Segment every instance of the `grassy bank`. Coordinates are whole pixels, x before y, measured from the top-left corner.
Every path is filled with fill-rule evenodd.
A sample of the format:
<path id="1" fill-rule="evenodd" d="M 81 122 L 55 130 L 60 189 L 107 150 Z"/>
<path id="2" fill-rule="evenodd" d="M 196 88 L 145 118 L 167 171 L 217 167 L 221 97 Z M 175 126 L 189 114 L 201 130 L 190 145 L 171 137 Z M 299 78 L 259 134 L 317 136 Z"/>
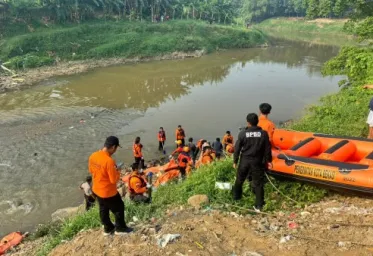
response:
<path id="1" fill-rule="evenodd" d="M 344 31 L 344 25 L 347 20 L 327 19 L 306 20 L 302 18 L 274 18 L 266 20 L 261 23 L 254 26 L 256 28 L 262 31 L 269 36 L 277 38 L 299 41 L 304 41 L 318 44 L 335 45 L 337 46 L 350 45 L 354 44 L 353 36 Z"/>
<path id="2" fill-rule="evenodd" d="M 244 199 L 238 202 L 232 200 L 231 192 L 219 190 L 215 188 L 215 181 L 227 181 L 234 182 L 235 176 L 235 171 L 232 166 L 232 159 L 227 159 L 208 166 L 202 167 L 192 174 L 186 181 L 181 184 L 172 184 L 160 187 L 153 195 L 153 201 L 151 205 L 136 205 L 126 201 L 126 217 L 127 221 L 131 221 L 133 216 L 137 217 L 142 221 L 146 221 L 153 217 L 158 218 L 164 215 L 165 211 L 171 207 L 185 204 L 190 196 L 197 194 L 207 194 L 210 200 L 211 207 L 218 207 L 219 209 L 239 212 L 240 208 L 235 208 L 233 205 L 245 208 L 252 208 L 254 201 L 254 197 L 245 183 L 244 195 Z M 96 227 L 100 227 L 98 211 L 99 210 L 95 209 L 87 213 L 78 216 L 66 221 L 61 225 L 56 228 L 51 229 L 52 233 L 42 249 L 39 251 L 39 255 L 45 255 L 62 241 L 71 239 L 76 234 L 83 229 L 87 229 Z M 325 195 L 326 191 L 315 188 L 311 186 L 298 183 L 284 182 L 278 182 L 273 180 L 277 187 L 288 196 L 296 200 L 302 205 L 318 201 Z M 265 185 L 266 197 L 266 210 L 269 211 L 287 207 L 292 208 L 293 204 L 283 197 L 268 183 Z M 45 231 L 43 234 L 49 233 Z"/>
<path id="3" fill-rule="evenodd" d="M 373 97 L 373 91 L 364 89 L 360 87 L 348 87 L 343 89 L 338 93 L 325 96 L 321 98 L 319 105 L 311 106 L 306 113 L 301 119 L 290 125 L 290 128 L 295 130 L 316 132 L 346 136 L 353 136 L 366 137 L 368 132 L 366 121 L 369 109 L 368 107 L 370 99 Z"/>
<path id="4" fill-rule="evenodd" d="M 92 59 L 116 57 L 152 57 L 177 51 L 182 52 L 201 50 L 212 52 L 222 48 L 246 48 L 260 45 L 266 42 L 263 34 L 257 31 L 248 31 L 244 29 L 217 25 L 210 25 L 204 22 L 190 21 L 173 21 L 155 24 L 136 22 L 127 22 L 102 21 L 91 23 L 87 23 L 79 25 L 39 29 L 34 32 L 15 36 L 5 39 L 0 50 L 0 57 L 4 62 L 8 62 L 7 67 L 15 69 L 32 68 L 47 65 L 52 65 L 58 61 Z"/>

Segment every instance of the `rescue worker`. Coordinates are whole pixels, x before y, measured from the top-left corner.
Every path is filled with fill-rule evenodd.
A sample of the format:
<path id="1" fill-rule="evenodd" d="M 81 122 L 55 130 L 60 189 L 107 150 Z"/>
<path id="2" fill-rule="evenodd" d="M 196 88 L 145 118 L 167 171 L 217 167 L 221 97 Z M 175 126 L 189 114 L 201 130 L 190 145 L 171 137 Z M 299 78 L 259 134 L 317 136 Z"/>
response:
<path id="1" fill-rule="evenodd" d="M 202 154 L 202 147 L 204 144 L 205 142 L 206 144 L 206 140 L 202 139 L 201 139 L 197 142 L 197 146 L 196 144 L 198 151 L 200 151 Z"/>
<path id="2" fill-rule="evenodd" d="M 373 139 L 373 96 L 370 100 L 369 105 L 369 111 L 366 123 L 368 124 L 369 131 L 368 132 L 368 139 Z M 363 86 L 364 89 L 373 89 L 373 85 L 372 84 L 368 84 Z"/>
<path id="3" fill-rule="evenodd" d="M 185 144 L 185 136 L 186 138 L 185 132 L 181 125 L 178 125 L 178 128 L 177 128 L 175 133 L 176 137 L 176 141 L 180 140 L 182 142 L 182 146 L 186 145 Z"/>
<path id="4" fill-rule="evenodd" d="M 217 141 L 213 142 L 212 147 L 215 152 L 216 158 L 219 159 L 220 159 L 223 152 L 223 146 L 221 142 L 220 143 L 220 138 L 216 138 L 216 140 Z"/>
<path id="5" fill-rule="evenodd" d="M 233 200 L 240 200 L 242 196 L 242 187 L 245 180 L 248 176 L 252 176 L 252 190 L 256 197 L 254 210 L 258 212 L 261 211 L 265 203 L 264 200 L 264 175 L 267 163 L 269 168 L 272 168 L 272 160 L 271 145 L 269 141 L 268 133 L 257 126 L 259 121 L 257 114 L 253 113 L 247 114 L 247 127 L 239 133 L 237 141 L 235 145 L 234 160 L 233 167 L 236 169 L 239 158 L 240 161 L 237 172 L 236 179 L 233 189 Z"/>
<path id="6" fill-rule="evenodd" d="M 233 136 L 232 136 L 230 131 L 226 131 L 226 133 L 223 137 L 222 143 L 224 148 L 224 150 L 225 150 L 228 143 L 227 142 L 228 138 L 229 139 L 233 142 L 234 140 Z"/>
<path id="7" fill-rule="evenodd" d="M 170 158 L 179 154 L 183 151 L 183 148 L 182 141 L 180 140 L 176 141 L 175 142 L 177 146 L 178 146 L 176 150 L 175 150 L 171 153 Z"/>
<path id="8" fill-rule="evenodd" d="M 92 176 L 87 176 L 86 178 L 86 182 L 85 182 L 80 185 L 80 189 L 84 191 L 85 205 L 87 206 L 85 207 L 86 211 L 87 211 L 93 207 L 95 203 L 95 198 L 92 192 Z"/>
<path id="9" fill-rule="evenodd" d="M 207 145 L 203 147 L 203 153 L 201 154 L 200 163 L 201 164 L 209 164 L 213 162 L 214 160 L 214 158 L 211 146 L 209 145 Z"/>
<path id="10" fill-rule="evenodd" d="M 131 167 L 132 168 L 132 172 L 130 177 L 128 181 L 128 189 L 130 197 L 131 200 L 137 203 L 150 203 L 151 201 L 150 195 L 149 193 L 152 186 L 151 184 L 147 184 L 147 183 L 142 174 L 143 174 L 143 170 L 139 169 L 139 164 L 137 163 L 133 163 Z"/>
<path id="11" fill-rule="evenodd" d="M 190 154 L 193 161 L 193 163 L 194 165 L 197 157 L 198 152 L 198 148 L 196 146 L 193 142 L 193 138 L 189 138 L 188 141 L 188 143 L 189 141 L 188 146 L 190 150 Z"/>
<path id="12" fill-rule="evenodd" d="M 140 169 L 143 169 L 144 167 L 144 160 L 142 152 L 143 145 L 140 143 L 141 139 L 140 137 L 136 137 L 136 138 L 133 145 L 133 153 L 135 161 L 139 166 Z"/>
<path id="13" fill-rule="evenodd" d="M 229 156 L 231 156 L 234 152 L 234 147 L 233 143 L 229 138 L 227 141 L 227 144 L 225 149 L 225 153 Z"/>
<path id="14" fill-rule="evenodd" d="M 182 180 L 183 179 L 185 179 L 186 173 L 186 167 L 187 169 L 188 165 L 191 165 L 192 158 L 189 155 L 190 150 L 189 147 L 185 146 L 183 149 L 183 152 L 180 153 L 178 157 L 178 165 Z"/>
<path id="15" fill-rule="evenodd" d="M 268 133 L 269 139 L 272 145 L 273 139 L 273 135 L 274 133 L 275 127 L 274 123 L 270 120 L 268 119 L 268 115 L 270 114 L 272 107 L 270 104 L 266 103 L 262 103 L 259 107 L 260 113 L 258 126 Z"/>
<path id="16" fill-rule="evenodd" d="M 115 161 L 111 156 L 115 153 L 120 146 L 118 137 L 111 136 L 106 139 L 103 149 L 92 154 L 89 159 L 89 170 L 93 178 L 93 185 L 92 190 L 95 195 L 99 205 L 100 220 L 104 227 L 104 235 L 106 236 L 112 234 L 113 232 L 117 235 L 123 235 L 133 231 L 133 229 L 128 227 L 125 222 L 124 204 L 120 195 L 117 190 L 117 183 L 120 178 L 120 173 L 117 168 Z M 115 220 L 115 225 L 111 222 L 109 213 L 110 211 L 114 214 Z"/>
<path id="17" fill-rule="evenodd" d="M 160 127 L 160 129 L 158 133 L 159 150 L 159 151 L 163 151 L 164 149 L 164 147 L 166 139 L 166 134 L 163 128 L 164 127 Z"/>

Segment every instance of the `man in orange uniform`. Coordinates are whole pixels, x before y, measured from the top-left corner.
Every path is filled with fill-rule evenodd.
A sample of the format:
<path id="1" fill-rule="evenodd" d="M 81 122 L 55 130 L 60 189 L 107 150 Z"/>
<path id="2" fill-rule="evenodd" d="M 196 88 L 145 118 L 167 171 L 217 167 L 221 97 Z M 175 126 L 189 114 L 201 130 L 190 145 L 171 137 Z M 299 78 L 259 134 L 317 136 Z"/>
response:
<path id="1" fill-rule="evenodd" d="M 178 129 L 177 127 L 175 134 L 176 134 L 176 141 L 180 140 L 182 142 L 182 146 L 186 145 L 185 144 L 185 136 L 186 138 L 185 132 L 181 125 L 178 125 Z"/>
<path id="2" fill-rule="evenodd" d="M 160 129 L 158 133 L 159 149 L 159 151 L 163 151 L 164 150 L 164 146 L 166 139 L 166 134 L 163 128 L 164 127 L 160 127 Z"/>
<path id="3" fill-rule="evenodd" d="M 266 103 L 262 103 L 259 107 L 260 111 L 259 121 L 258 126 L 268 133 L 269 138 L 271 145 L 273 141 L 273 136 L 275 128 L 275 127 L 274 123 L 270 120 L 269 121 L 268 116 L 270 113 L 272 108 L 270 104 Z"/>
<path id="4" fill-rule="evenodd" d="M 213 153 L 212 155 L 212 150 L 211 146 L 208 145 L 208 146 L 203 147 L 203 151 L 201 159 L 201 164 L 209 164 L 213 162 L 214 160 Z"/>
<path id="5" fill-rule="evenodd" d="M 227 141 L 227 145 L 225 151 L 228 156 L 231 156 L 234 152 L 234 147 L 233 143 L 229 138 Z"/>
<path id="6" fill-rule="evenodd" d="M 124 204 L 117 190 L 117 183 L 120 177 L 120 173 L 117 169 L 115 161 L 111 157 L 116 151 L 118 147 L 120 147 L 118 138 L 114 136 L 111 136 L 106 139 L 103 149 L 92 154 L 89 159 L 89 170 L 93 178 L 93 185 L 92 189 L 97 199 L 99 206 L 100 217 L 101 221 L 104 226 L 104 235 L 110 235 L 115 231 L 115 235 L 122 235 L 133 231 L 134 230 L 126 226 L 124 215 Z M 109 211 L 113 212 L 115 219 L 115 225 L 110 221 Z"/>
<path id="7" fill-rule="evenodd" d="M 132 167 L 132 173 L 129 179 L 128 184 L 128 188 L 130 196 L 130 199 L 137 203 L 150 203 L 151 199 L 149 193 L 148 193 L 151 187 L 151 184 L 147 184 L 146 180 L 143 178 L 141 169 L 139 172 L 139 167 L 138 163 L 134 163 L 131 167 Z"/>
<path id="8" fill-rule="evenodd" d="M 190 150 L 187 146 L 183 148 L 183 152 L 180 153 L 178 157 L 178 165 L 179 169 L 182 179 L 185 179 L 186 173 L 186 169 L 188 165 L 191 165 L 192 160 L 190 156 L 189 155 Z"/>
<path id="9" fill-rule="evenodd" d="M 176 141 L 177 149 L 176 149 L 171 153 L 170 158 L 176 155 L 178 155 L 183 151 L 183 147 L 182 142 L 183 141 L 180 140 Z"/>
<path id="10" fill-rule="evenodd" d="M 224 151 L 225 150 L 228 143 L 227 141 L 230 140 L 233 142 L 234 140 L 233 136 L 232 136 L 230 131 L 226 131 L 226 133 L 223 138 L 222 142 L 223 146 Z"/>
<path id="11" fill-rule="evenodd" d="M 140 169 L 143 169 L 144 167 L 144 160 L 142 152 L 142 147 L 143 147 L 141 143 L 140 142 L 141 138 L 140 137 L 136 137 L 135 141 L 133 145 L 133 151 L 135 162 L 136 163 L 139 165 Z"/>

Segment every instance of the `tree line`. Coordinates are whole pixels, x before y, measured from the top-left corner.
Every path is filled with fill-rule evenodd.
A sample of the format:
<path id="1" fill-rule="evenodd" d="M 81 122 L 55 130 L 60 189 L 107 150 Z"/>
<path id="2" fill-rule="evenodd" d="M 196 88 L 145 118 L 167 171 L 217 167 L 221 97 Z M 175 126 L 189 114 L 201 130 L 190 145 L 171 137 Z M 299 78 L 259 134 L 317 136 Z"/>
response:
<path id="1" fill-rule="evenodd" d="M 186 19 L 205 20 L 218 23 L 228 23 L 232 22 L 237 18 L 246 22 L 259 22 L 268 18 L 280 16 L 291 16 L 306 17 L 311 19 L 320 17 L 329 18 L 342 18 L 358 11 L 365 11 L 360 8 L 366 4 L 366 0 L 0 0 L 0 19 L 11 19 L 28 22 L 33 19 L 42 19 L 44 23 L 53 22 L 63 23 L 64 22 L 72 22 L 77 23 L 85 20 L 108 17 L 117 19 L 138 20 L 146 20 L 154 22 L 171 19 Z"/>

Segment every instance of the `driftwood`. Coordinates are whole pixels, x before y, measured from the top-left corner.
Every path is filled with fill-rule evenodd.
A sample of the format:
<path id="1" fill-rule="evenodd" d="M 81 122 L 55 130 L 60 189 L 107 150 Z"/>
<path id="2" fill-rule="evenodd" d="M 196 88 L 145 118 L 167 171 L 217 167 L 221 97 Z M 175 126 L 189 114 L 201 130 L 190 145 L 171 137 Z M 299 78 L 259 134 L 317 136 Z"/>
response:
<path id="1" fill-rule="evenodd" d="M 16 75 L 17 74 L 13 71 L 9 69 L 2 65 L 0 65 L 0 66 L 3 70 L 8 72 L 12 74 L 12 75 Z"/>

